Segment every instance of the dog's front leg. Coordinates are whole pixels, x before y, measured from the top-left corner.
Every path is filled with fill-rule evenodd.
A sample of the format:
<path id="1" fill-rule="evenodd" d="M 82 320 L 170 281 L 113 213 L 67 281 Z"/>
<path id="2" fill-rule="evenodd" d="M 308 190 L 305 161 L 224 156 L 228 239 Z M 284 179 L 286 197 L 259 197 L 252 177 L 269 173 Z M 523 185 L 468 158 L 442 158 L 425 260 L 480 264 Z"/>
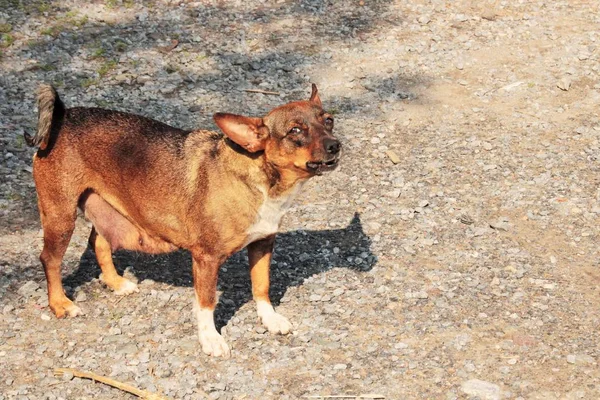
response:
<path id="1" fill-rule="evenodd" d="M 217 257 L 207 255 L 200 252 L 193 252 L 193 277 L 195 293 L 195 311 L 197 318 L 199 339 L 204 353 L 214 356 L 230 357 L 230 349 L 221 335 L 217 332 L 214 321 L 214 312 L 216 304 L 216 292 L 218 272 L 222 260 Z"/>
<path id="2" fill-rule="evenodd" d="M 270 266 L 275 238 L 275 234 L 265 239 L 257 241 L 248 245 L 248 253 L 252 285 L 253 297 L 256 303 L 258 316 L 260 317 L 264 326 L 272 333 L 277 333 L 286 334 L 290 332 L 292 326 L 289 320 L 275 311 L 271 304 L 269 296 L 270 280 Z"/>

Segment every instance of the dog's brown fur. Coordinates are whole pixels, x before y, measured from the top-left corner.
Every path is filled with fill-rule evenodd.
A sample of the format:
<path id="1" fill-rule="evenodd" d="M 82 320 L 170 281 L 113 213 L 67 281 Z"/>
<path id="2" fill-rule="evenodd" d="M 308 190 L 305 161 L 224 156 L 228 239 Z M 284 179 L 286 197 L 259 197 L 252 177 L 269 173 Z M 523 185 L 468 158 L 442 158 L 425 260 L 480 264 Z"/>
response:
<path id="1" fill-rule="evenodd" d="M 194 284 L 199 314 L 199 332 L 204 351 L 216 355 L 228 355 L 230 350 L 202 313 L 209 311 L 211 318 L 216 302 L 216 283 L 219 266 L 233 253 L 248 245 L 254 298 L 267 310 L 261 316 L 270 330 L 288 333 L 290 323 L 269 308 L 269 266 L 276 231 L 270 232 L 289 203 L 286 199 L 309 177 L 334 168 L 339 157 L 339 142 L 332 137 L 333 119 L 324 111 L 315 85 L 310 101 L 298 101 L 278 107 L 261 119 L 228 114 L 215 114 L 215 121 L 225 135 L 209 131 L 185 131 L 136 115 L 95 108 L 65 108 L 53 87 L 45 85 L 40 88 L 38 99 L 39 115 L 38 131 L 34 138 L 25 136 L 29 145 L 40 145 L 32 163 L 45 246 L 40 257 L 46 274 L 50 307 L 57 317 L 79 314 L 81 310 L 65 296 L 61 282 L 60 265 L 73 231 L 78 206 L 93 224 L 90 240 L 100 266 L 104 282 L 119 294 L 137 290 L 136 285 L 117 274 L 112 259 L 112 252 L 120 248 L 156 254 L 186 248 L 192 253 Z"/>

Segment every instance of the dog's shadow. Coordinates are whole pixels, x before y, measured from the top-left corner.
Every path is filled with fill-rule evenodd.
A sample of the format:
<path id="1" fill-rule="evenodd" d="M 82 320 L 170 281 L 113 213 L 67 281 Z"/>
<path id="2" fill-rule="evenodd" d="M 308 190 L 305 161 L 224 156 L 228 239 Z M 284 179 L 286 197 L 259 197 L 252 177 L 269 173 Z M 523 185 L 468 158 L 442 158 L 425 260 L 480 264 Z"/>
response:
<path id="1" fill-rule="evenodd" d="M 370 248 L 371 240 L 363 231 L 360 214 L 356 213 L 351 221 L 345 228 L 317 231 L 303 230 L 280 233 L 277 236 L 271 269 L 271 281 L 270 296 L 273 304 L 277 306 L 289 287 L 301 285 L 306 278 L 339 267 L 362 271 L 369 271 L 377 260 Z M 147 279 L 178 286 L 192 287 L 192 260 L 188 251 L 179 251 L 168 254 L 155 256 L 125 251 L 119 251 L 113 255 L 116 267 L 121 274 L 128 267 L 140 281 Z M 219 274 L 218 287 L 222 292 L 215 314 L 216 322 L 219 329 L 227 323 L 240 307 L 252 298 L 247 255 L 245 250 L 230 257 L 222 267 Z M 64 279 L 65 286 L 75 288 L 99 275 L 100 270 L 92 250 L 88 248 L 82 256 L 77 270 Z"/>

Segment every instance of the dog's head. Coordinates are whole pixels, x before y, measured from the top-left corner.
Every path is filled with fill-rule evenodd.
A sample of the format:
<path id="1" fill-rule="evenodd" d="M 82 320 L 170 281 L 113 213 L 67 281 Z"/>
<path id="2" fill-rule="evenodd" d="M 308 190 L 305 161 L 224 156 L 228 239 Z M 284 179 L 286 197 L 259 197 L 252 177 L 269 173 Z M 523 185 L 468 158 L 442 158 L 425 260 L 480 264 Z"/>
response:
<path id="1" fill-rule="evenodd" d="M 311 96 L 309 100 L 289 103 L 276 108 L 262 118 L 251 117 L 222 113 L 215 114 L 214 119 L 219 128 L 233 141 L 251 153 L 264 151 L 266 161 L 279 169 L 293 170 L 300 177 L 319 175 L 323 172 L 332 170 L 336 168 L 341 154 L 341 144 L 332 134 L 334 123 L 333 116 L 323 110 L 317 87 L 313 83 Z"/>

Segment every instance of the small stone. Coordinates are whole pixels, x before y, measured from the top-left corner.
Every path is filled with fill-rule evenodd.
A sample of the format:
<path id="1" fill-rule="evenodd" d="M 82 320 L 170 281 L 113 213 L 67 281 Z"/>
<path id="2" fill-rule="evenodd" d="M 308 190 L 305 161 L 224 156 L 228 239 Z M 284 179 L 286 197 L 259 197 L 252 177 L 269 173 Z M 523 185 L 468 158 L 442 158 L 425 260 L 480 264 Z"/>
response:
<path id="1" fill-rule="evenodd" d="M 494 21 L 496 19 L 497 15 L 495 11 L 490 9 L 483 11 L 482 15 L 481 16 L 482 19 L 490 21 Z"/>
<path id="2" fill-rule="evenodd" d="M 395 349 L 405 349 L 409 347 L 408 344 L 407 344 L 403 342 L 398 342 L 400 343 L 396 343 L 394 346 Z"/>
<path id="3" fill-rule="evenodd" d="M 570 89 L 571 85 L 571 79 L 567 77 L 563 77 L 558 81 L 557 86 L 560 89 L 564 91 L 568 91 Z"/>
<path id="4" fill-rule="evenodd" d="M 583 52 L 578 55 L 578 59 L 581 61 L 588 60 L 590 58 L 591 54 L 587 52 Z"/>
<path id="5" fill-rule="evenodd" d="M 259 334 L 263 334 L 267 331 L 265 327 L 261 326 L 257 326 L 255 329 L 255 332 Z"/>
<path id="6" fill-rule="evenodd" d="M 466 214 L 463 214 L 459 217 L 459 221 L 464 224 L 469 225 L 471 225 L 475 222 L 473 218 L 470 216 Z"/>
<path id="7" fill-rule="evenodd" d="M 28 281 L 23 285 L 19 288 L 17 292 L 22 296 L 25 297 L 31 297 L 37 289 L 41 288 L 40 287 L 38 283 L 34 281 Z"/>
<path id="8" fill-rule="evenodd" d="M 309 297 L 309 301 L 313 302 L 317 302 L 321 300 L 322 296 L 317 294 L 313 294 Z"/>
<path id="9" fill-rule="evenodd" d="M 335 364 L 333 368 L 335 370 L 343 370 L 347 369 L 347 365 L 346 364 L 338 363 L 340 364 Z"/>
<path id="10" fill-rule="evenodd" d="M 131 77 L 131 75 L 127 74 L 119 74 L 114 77 L 114 78 L 116 82 L 121 83 L 127 83 L 130 81 Z"/>
<path id="11" fill-rule="evenodd" d="M 117 327 L 114 327 L 109 329 L 109 334 L 114 335 L 120 335 L 122 333 L 121 329 Z"/>
<path id="12" fill-rule="evenodd" d="M 393 164 L 399 164 L 401 161 L 400 157 L 393 151 L 392 150 L 388 150 L 387 152 L 386 150 L 386 155 L 389 157 Z"/>
<path id="13" fill-rule="evenodd" d="M 556 264 L 557 262 L 557 258 L 554 256 L 550 256 L 550 260 L 551 264 Z"/>
<path id="14" fill-rule="evenodd" d="M 425 15 L 418 17 L 418 21 L 419 23 L 424 25 L 429 23 L 431 20 L 429 16 Z"/>
<path id="15" fill-rule="evenodd" d="M 172 293 L 165 291 L 161 291 L 160 293 L 159 291 L 158 298 L 159 300 L 166 303 L 170 301 L 172 297 Z"/>
<path id="16" fill-rule="evenodd" d="M 142 352 L 138 357 L 139 362 L 141 363 L 145 363 L 149 362 L 150 358 L 150 356 L 149 352 Z"/>
<path id="17" fill-rule="evenodd" d="M 567 361 L 569 364 L 582 365 L 591 365 L 595 364 L 595 360 L 592 356 L 584 354 L 573 355 L 571 354 L 566 357 Z"/>
<path id="18" fill-rule="evenodd" d="M 405 298 L 410 299 L 426 299 L 430 296 L 424 291 L 420 291 L 416 292 L 406 292 L 405 294 Z"/>
<path id="19" fill-rule="evenodd" d="M 87 296 L 85 292 L 81 291 L 79 291 L 75 298 L 75 301 L 78 302 L 84 302 L 87 300 Z"/>
<path id="20" fill-rule="evenodd" d="M 159 90 L 162 94 L 170 94 L 176 91 L 177 87 L 176 85 L 168 84 L 167 85 L 160 87 Z"/>
<path id="21" fill-rule="evenodd" d="M 148 82 L 150 82 L 154 79 L 150 76 L 146 75 L 141 75 L 136 78 L 137 83 L 142 84 L 144 84 Z"/>
<path id="22" fill-rule="evenodd" d="M 342 288 L 337 288 L 333 291 L 332 295 L 335 297 L 339 296 L 345 292 L 346 291 Z"/>
<path id="23" fill-rule="evenodd" d="M 506 220 L 500 219 L 499 220 L 491 222 L 489 223 L 490 227 L 496 230 L 504 231 L 508 231 L 509 229 L 509 224 Z"/>
<path id="24" fill-rule="evenodd" d="M 42 314 L 41 315 L 41 319 L 45 321 L 50 321 L 51 317 L 48 314 L 44 313 Z"/>
<path id="25" fill-rule="evenodd" d="M 490 233 L 491 230 L 489 228 L 485 227 L 476 227 L 472 229 L 472 234 L 474 237 L 478 237 L 483 236 L 489 233 Z"/>
<path id="26" fill-rule="evenodd" d="M 497 385 L 489 382 L 476 379 L 472 379 L 463 383 L 461 386 L 462 391 L 468 395 L 472 396 L 476 396 L 483 400 L 498 400 L 501 398 L 501 394 L 500 387 Z"/>
<path id="27" fill-rule="evenodd" d="M 396 198 L 400 197 L 401 191 L 400 189 L 395 189 L 386 193 L 386 196 L 390 198 Z"/>
<path id="28" fill-rule="evenodd" d="M 414 248 L 408 245 L 404 245 L 403 248 L 404 251 L 410 254 L 416 254 L 416 251 L 413 249 Z"/>

